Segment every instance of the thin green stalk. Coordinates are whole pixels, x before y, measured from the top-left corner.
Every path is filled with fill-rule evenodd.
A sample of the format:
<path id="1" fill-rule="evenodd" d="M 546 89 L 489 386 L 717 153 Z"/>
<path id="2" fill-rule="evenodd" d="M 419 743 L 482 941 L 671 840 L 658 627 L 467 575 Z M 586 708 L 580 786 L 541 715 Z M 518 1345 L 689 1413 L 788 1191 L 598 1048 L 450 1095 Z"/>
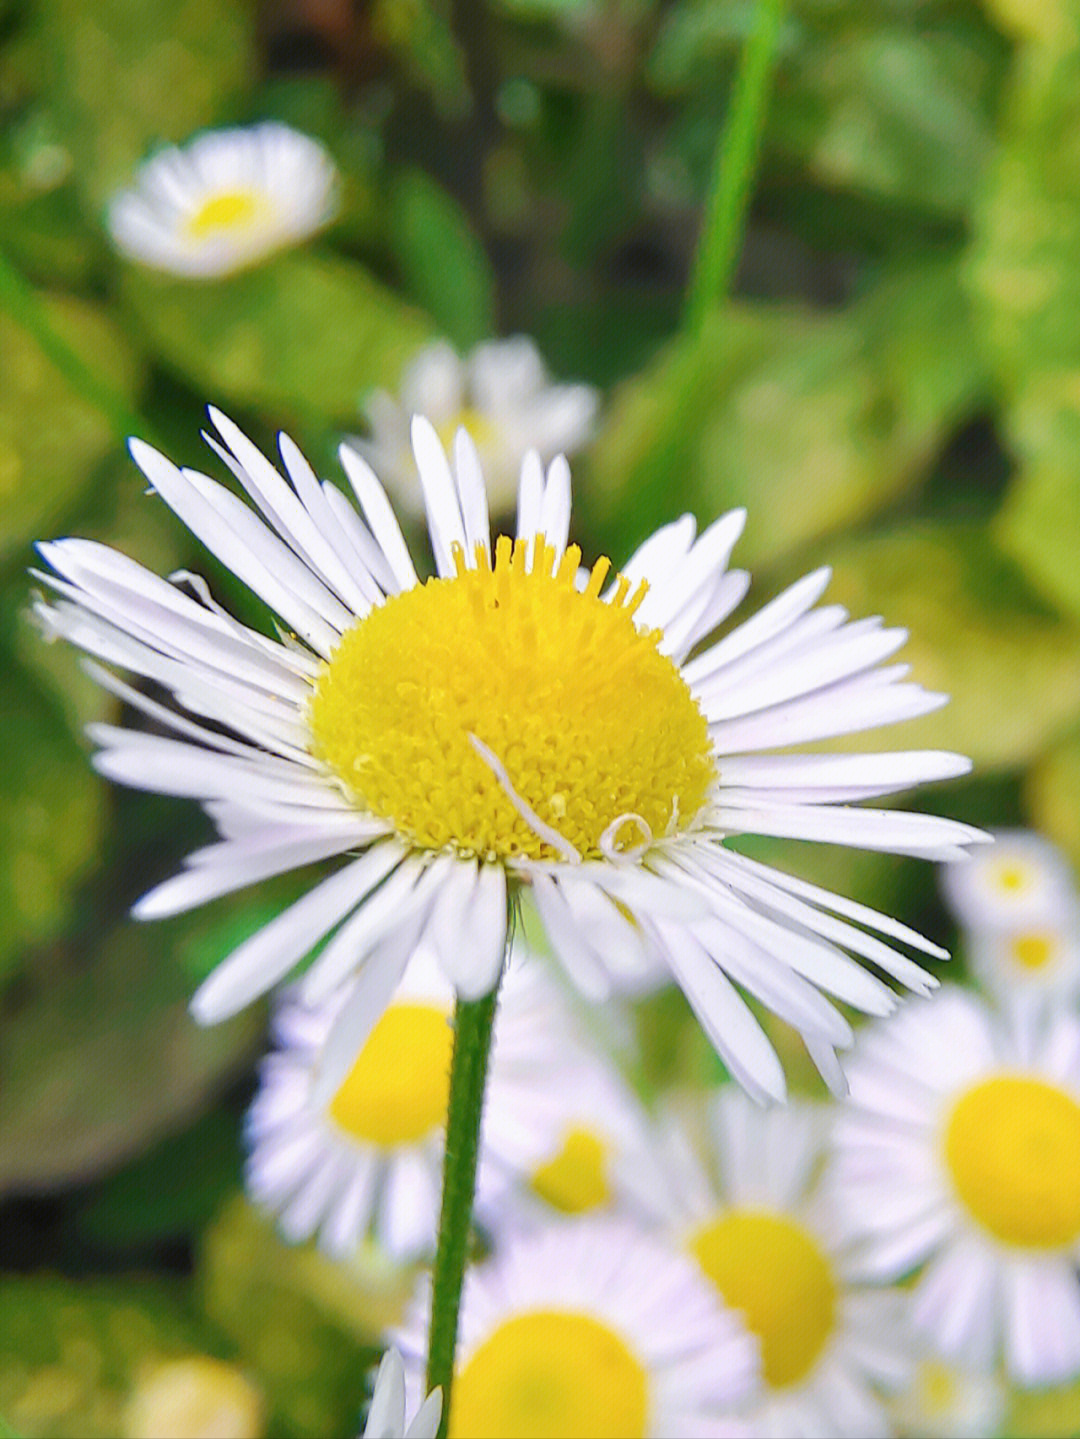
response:
<path id="1" fill-rule="evenodd" d="M 750 194 L 776 66 L 778 40 L 785 9 L 785 0 L 759 0 L 753 31 L 742 52 L 726 126 L 718 145 L 706 205 L 703 225 L 686 298 L 685 329 L 698 331 L 711 311 L 727 296 L 740 251 Z"/>
<path id="2" fill-rule="evenodd" d="M 36 342 L 41 350 L 76 391 L 80 394 L 107 419 L 121 442 L 133 435 L 146 435 L 148 428 L 145 420 L 132 410 L 121 396 L 99 377 L 57 332 L 38 293 L 0 249 L 0 305 Z"/>
<path id="3" fill-rule="evenodd" d="M 443 1400 L 439 1437 L 445 1439 L 448 1429 L 461 1293 L 468 1252 L 484 1094 L 498 989 L 478 1001 L 457 1001 L 455 1012 L 455 1034 L 447 1120 L 439 1236 L 434 1266 L 427 1380 L 428 1391 L 441 1385 Z"/>

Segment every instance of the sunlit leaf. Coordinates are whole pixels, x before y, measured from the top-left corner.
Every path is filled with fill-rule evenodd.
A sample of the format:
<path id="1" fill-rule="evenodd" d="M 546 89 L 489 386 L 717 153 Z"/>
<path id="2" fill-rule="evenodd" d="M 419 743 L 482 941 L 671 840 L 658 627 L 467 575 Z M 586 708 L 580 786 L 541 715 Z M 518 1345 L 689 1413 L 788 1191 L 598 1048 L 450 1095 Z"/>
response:
<path id="1" fill-rule="evenodd" d="M 333 1262 L 311 1246 L 288 1246 L 277 1237 L 271 1224 L 239 1197 L 227 1206 L 205 1240 L 200 1280 L 207 1314 L 265 1381 L 271 1405 L 281 1417 L 283 1436 L 335 1439 L 340 1434 L 354 1432 L 364 1392 L 364 1372 L 380 1352 L 379 1335 L 401 1317 L 413 1284 L 412 1273 L 389 1268 L 386 1259 L 371 1252 L 350 1266 Z"/>
<path id="2" fill-rule="evenodd" d="M 76 161 L 78 183 L 94 207 L 100 206 L 115 188 L 129 182 L 134 166 L 154 143 L 185 140 L 192 131 L 219 120 L 253 73 L 253 11 L 225 0 L 178 0 L 163 8 L 138 0 L 101 0 L 90 6 L 79 0 L 46 0 L 41 9 L 51 61 L 50 97 L 65 141 Z"/>
<path id="3" fill-rule="evenodd" d="M 31 561 L 30 542 L 54 531 L 95 477 L 95 467 L 119 443 L 113 423 L 56 368 L 25 329 L 0 310 L 0 352 L 3 356 L 3 384 L 0 388 L 0 557 Z M 141 376 L 141 365 L 125 336 L 103 309 L 72 297 L 38 295 L 47 323 L 78 357 L 106 379 L 110 390 L 129 402 L 134 396 Z"/>
<path id="4" fill-rule="evenodd" d="M 888 534 L 835 543 L 821 552 L 835 567 L 828 598 L 844 603 L 854 615 L 882 614 L 888 623 L 907 627 L 911 637 L 897 658 L 912 665 L 912 678 L 927 688 L 951 694 L 951 702 L 940 711 L 904 726 L 907 745 L 956 749 L 971 756 L 979 769 L 1006 768 L 1026 763 L 1080 711 L 1080 631 L 1041 606 L 1016 569 L 975 526 L 957 525 L 913 525 Z"/>
<path id="5" fill-rule="evenodd" d="M 162 361 L 214 400 L 290 410 L 355 422 L 363 394 L 373 386 L 395 387 L 404 363 L 431 334 L 431 323 L 357 264 L 327 255 L 287 253 L 262 267 L 210 285 L 177 280 L 134 270 L 126 276 L 125 292 L 136 323 Z"/>

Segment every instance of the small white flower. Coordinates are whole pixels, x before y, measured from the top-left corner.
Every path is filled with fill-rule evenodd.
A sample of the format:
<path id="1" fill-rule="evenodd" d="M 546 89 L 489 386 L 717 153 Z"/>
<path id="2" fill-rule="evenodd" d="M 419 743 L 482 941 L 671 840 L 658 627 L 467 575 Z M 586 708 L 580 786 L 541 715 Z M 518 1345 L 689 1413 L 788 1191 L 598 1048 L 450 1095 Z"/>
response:
<path id="1" fill-rule="evenodd" d="M 545 464 L 560 454 L 573 455 L 591 438 L 598 400 L 597 391 L 585 384 L 554 384 L 533 341 L 525 335 L 481 343 L 464 359 L 446 341 L 436 341 L 421 351 L 403 374 L 398 399 L 381 390 L 370 396 L 365 409 L 371 438 L 350 438 L 349 443 L 369 462 L 400 506 L 415 517 L 424 516 L 424 493 L 409 438 L 412 415 L 425 414 L 448 449 L 459 427 L 465 427 L 476 446 L 485 476 L 489 505 L 494 515 L 508 514 L 515 503 L 521 464 L 527 452 L 537 450 Z"/>
<path id="2" fill-rule="evenodd" d="M 973 1372 L 931 1357 L 919 1361 L 912 1383 L 890 1401 L 889 1410 L 899 1431 L 907 1439 L 982 1439 L 1000 1433 L 1006 1416 L 1007 1398 L 1005 1387 L 997 1375 Z"/>
<path id="3" fill-rule="evenodd" d="M 534 453 L 522 465 L 516 537 L 491 543 L 484 478 L 473 442 L 459 429 L 452 466 L 429 423 L 412 425 L 438 576 L 421 584 L 385 492 L 368 466 L 346 446 L 340 454 L 364 518 L 335 485 L 320 481 L 287 436 L 279 440 L 288 482 L 229 419 L 212 409 L 216 450 L 251 500 L 133 440 L 131 452 L 159 497 L 279 616 L 285 634 L 272 640 L 221 611 L 198 576 L 163 581 L 113 549 L 77 538 L 40 545 L 56 600 L 35 605 L 46 631 L 169 692 L 170 708 L 94 665 L 95 678 L 169 734 L 92 725 L 96 768 L 118 783 L 201 800 L 222 838 L 188 857 L 184 871 L 143 897 L 133 912 L 144 919 L 181 912 L 275 874 L 337 857 L 342 863 L 221 963 L 192 1000 L 199 1022 L 218 1022 L 268 991 L 325 939 L 302 983 L 304 1002 L 319 1003 L 355 973 L 359 983 L 328 1041 L 323 1067 L 331 1086 L 346 1075 L 418 945 L 432 950 L 459 997 L 475 999 L 491 991 L 502 969 L 508 912 L 529 888 L 557 958 L 586 997 L 604 999 L 631 967 L 664 966 L 680 985 L 732 1075 L 759 1097 L 784 1095 L 783 1067 L 740 989 L 797 1028 L 829 1083 L 843 1087 L 835 1049 L 851 1044 L 851 1026 L 826 995 L 876 1015 L 891 1012 L 897 997 L 860 959 L 921 993 L 936 982 L 880 934 L 936 956 L 944 952 L 899 922 L 734 852 L 729 838 L 758 833 L 946 860 L 986 836 L 950 819 L 854 803 L 968 770 L 964 757 L 938 752 L 799 754 L 790 747 L 922 715 L 945 701 L 905 681 L 905 665 L 880 666 L 907 637 L 834 606 L 815 608 L 830 575 L 817 570 L 712 642 L 747 590 L 747 574 L 727 567 L 746 515 L 725 514 L 698 537 L 690 515 L 654 533 L 609 584 L 609 561 L 598 560 L 583 591 L 575 583 L 581 552 L 569 543 L 570 473 L 560 457 L 545 471 Z"/>
<path id="4" fill-rule="evenodd" d="M 283 124 L 270 121 L 254 126 L 204 132 L 184 145 L 161 148 L 140 166 L 133 187 L 116 195 L 108 207 L 107 224 L 115 244 L 129 258 L 158 269 L 193 278 L 217 278 L 255 264 L 273 252 L 307 239 L 331 219 L 337 206 L 337 171 L 323 145 Z"/>
<path id="5" fill-rule="evenodd" d="M 558 1439 L 644 1439 L 648 1436 L 718 1436 L 739 1432 L 731 1415 L 755 1391 L 757 1347 L 734 1315 L 724 1308 L 688 1258 L 625 1221 L 586 1219 L 514 1239 L 466 1277 L 450 1413 L 450 1434 L 476 1439 L 527 1435 Z M 419 1394 L 427 1336 L 428 1287 L 426 1280 L 398 1341 L 404 1355 L 409 1391 Z"/>
<path id="6" fill-rule="evenodd" d="M 501 1189 L 491 1182 L 478 1196 L 477 1217 L 499 1239 L 509 1230 L 552 1223 L 564 1216 L 623 1213 L 647 1218 L 657 1211 L 662 1190 L 650 1123 L 639 1101 L 614 1066 L 596 1050 L 588 1051 L 582 1038 L 571 1034 L 561 1042 L 549 1040 L 549 1063 L 543 1071 L 533 1063 L 531 1074 L 543 1077 L 531 1085 L 516 1076 L 511 1048 L 524 1049 L 508 1029 L 504 1037 L 497 1025 L 482 1150 L 490 1165 L 511 1171 L 515 1184 Z M 506 1089 L 513 1077 L 513 1094 Z"/>
<path id="7" fill-rule="evenodd" d="M 1074 902 L 1068 909 L 1064 906 L 1056 922 L 1046 921 L 1015 929 L 972 930 L 965 937 L 965 953 L 971 972 L 998 1002 L 1005 1007 L 1069 1004 L 1080 994 L 1080 905 Z"/>
<path id="8" fill-rule="evenodd" d="M 440 1389 L 433 1390 L 421 1404 L 407 1428 L 405 1423 L 406 1405 L 404 1366 L 400 1354 L 392 1347 L 384 1355 L 377 1375 L 367 1420 L 361 1439 L 436 1439 L 442 1407 L 442 1394 Z"/>
<path id="9" fill-rule="evenodd" d="M 851 1096 L 837 1125 L 835 1202 L 865 1238 L 868 1271 L 887 1280 L 925 1265 L 911 1298 L 914 1322 L 934 1351 L 950 1362 L 985 1372 L 1003 1355 L 1008 1373 L 1024 1385 L 1053 1384 L 1080 1373 L 1080 1111 L 1080 1018 L 1068 1012 L 1000 1018 L 976 995 L 953 987 L 930 1001 L 913 1001 L 889 1026 L 874 1025 L 862 1035 L 850 1066 Z"/>
<path id="10" fill-rule="evenodd" d="M 1022 830 L 993 831 L 994 846 L 972 855 L 968 863 L 946 864 L 940 872 L 943 894 L 960 925 L 973 932 L 1030 930 L 1041 925 L 1058 926 L 1076 906 L 1075 887 L 1069 864 L 1056 846 L 1038 834 Z"/>
<path id="11" fill-rule="evenodd" d="M 357 991 L 355 982 L 319 1004 L 305 1005 L 295 990 L 282 995 L 273 1021 L 275 1048 L 260 1064 L 260 1087 L 247 1118 L 246 1188 L 252 1200 L 276 1212 L 281 1230 L 290 1243 L 318 1235 L 322 1247 L 339 1259 L 349 1259 L 369 1236 L 391 1257 L 405 1262 L 434 1252 L 439 1216 L 442 1157 L 453 1037 L 451 1023 L 455 995 L 435 957 L 421 949 L 413 956 L 398 987 L 348 1071 L 326 1088 L 320 1067 L 329 1034 Z M 568 1084 L 580 1067 L 568 1038 L 569 1016 L 540 963 L 515 947 L 501 991 L 486 1103 L 477 1203 L 484 1212 L 496 1213 L 523 1160 L 549 1140 L 557 1120 L 548 1101 L 553 1076 Z"/>
<path id="12" fill-rule="evenodd" d="M 838 1224 L 822 1180 L 832 1110 L 823 1105 L 793 1099 L 788 1106 L 763 1112 L 738 1090 L 728 1087 L 709 1097 L 703 1123 L 698 1127 L 672 1113 L 665 1125 L 670 1169 L 668 1219 L 681 1246 L 693 1255 L 724 1301 L 739 1313 L 762 1345 L 762 1392 L 740 1415 L 757 1439 L 787 1439 L 794 1435 L 865 1439 L 891 1433 L 883 1397 L 909 1381 L 914 1370 L 913 1347 L 902 1320 L 902 1307 L 896 1295 L 861 1283 L 849 1227 Z"/>

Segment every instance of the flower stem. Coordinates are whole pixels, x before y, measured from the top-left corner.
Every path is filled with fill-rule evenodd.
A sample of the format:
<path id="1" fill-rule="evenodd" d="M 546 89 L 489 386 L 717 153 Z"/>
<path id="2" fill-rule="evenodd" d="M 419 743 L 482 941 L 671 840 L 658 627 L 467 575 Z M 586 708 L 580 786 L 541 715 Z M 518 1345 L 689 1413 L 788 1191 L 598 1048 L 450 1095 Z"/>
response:
<path id="1" fill-rule="evenodd" d="M 698 332 L 710 312 L 724 299 L 730 287 L 741 244 L 751 187 L 776 66 L 777 44 L 785 8 L 784 0 L 759 0 L 754 29 L 742 51 L 726 125 L 718 145 L 706 203 L 704 221 L 687 294 L 684 322 L 686 330 Z"/>
<path id="2" fill-rule="evenodd" d="M 443 1398 L 439 1437 L 445 1439 L 448 1429 L 461 1293 L 468 1251 L 485 1085 L 497 997 L 497 988 L 478 1001 L 457 1000 L 444 1159 L 442 1201 L 438 1242 L 434 1265 L 427 1379 L 428 1390 L 441 1385 Z"/>

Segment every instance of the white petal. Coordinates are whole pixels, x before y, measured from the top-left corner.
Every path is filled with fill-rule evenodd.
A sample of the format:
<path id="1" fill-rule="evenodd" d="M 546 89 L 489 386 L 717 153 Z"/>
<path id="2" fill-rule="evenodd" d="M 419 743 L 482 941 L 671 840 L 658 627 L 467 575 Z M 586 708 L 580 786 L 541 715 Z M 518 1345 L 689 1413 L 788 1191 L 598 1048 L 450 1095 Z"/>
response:
<path id="1" fill-rule="evenodd" d="M 409 951 L 402 946 L 379 949 L 359 966 L 347 999 L 335 1019 L 320 1056 L 316 1078 L 312 1088 L 311 1103 L 316 1109 L 326 1106 L 343 1082 L 390 1002 L 407 965 Z"/>
<path id="2" fill-rule="evenodd" d="M 839 844 L 868 850 L 935 857 L 944 850 L 987 841 L 988 836 L 974 827 L 936 816 L 900 811 L 805 805 L 778 804 L 753 808 L 721 804 L 717 806 L 716 819 L 718 826 L 734 833 L 750 833 Z"/>
<path id="3" fill-rule="evenodd" d="M 454 465 L 465 533 L 465 556 L 468 563 L 473 564 L 477 544 L 482 544 L 484 550 L 490 553 L 490 526 L 484 477 L 475 444 L 466 430 L 462 428 L 457 431 L 454 441 Z"/>
<path id="4" fill-rule="evenodd" d="M 411 427 L 411 438 L 423 492 L 436 568 L 441 577 L 453 576 L 457 571 L 452 556 L 452 547 L 459 544 L 468 561 L 465 532 L 455 484 L 443 446 L 430 422 L 423 415 L 414 415 Z"/>
<path id="5" fill-rule="evenodd" d="M 343 443 L 339 449 L 339 457 L 369 526 L 386 559 L 401 590 L 406 591 L 416 586 L 418 578 L 393 509 L 382 486 L 371 468 L 356 451 Z"/>
<path id="6" fill-rule="evenodd" d="M 189 1008 L 200 1024 L 212 1024 L 231 1016 L 271 988 L 340 921 L 389 870 L 401 860 L 403 851 L 387 841 L 332 875 L 235 949 L 198 988 Z"/>
<path id="7" fill-rule="evenodd" d="M 695 686 L 703 679 L 783 630 L 813 606 L 824 591 L 831 577 L 831 569 L 822 568 L 806 576 L 764 606 L 760 611 L 685 667 L 684 677 L 689 685 Z"/>

